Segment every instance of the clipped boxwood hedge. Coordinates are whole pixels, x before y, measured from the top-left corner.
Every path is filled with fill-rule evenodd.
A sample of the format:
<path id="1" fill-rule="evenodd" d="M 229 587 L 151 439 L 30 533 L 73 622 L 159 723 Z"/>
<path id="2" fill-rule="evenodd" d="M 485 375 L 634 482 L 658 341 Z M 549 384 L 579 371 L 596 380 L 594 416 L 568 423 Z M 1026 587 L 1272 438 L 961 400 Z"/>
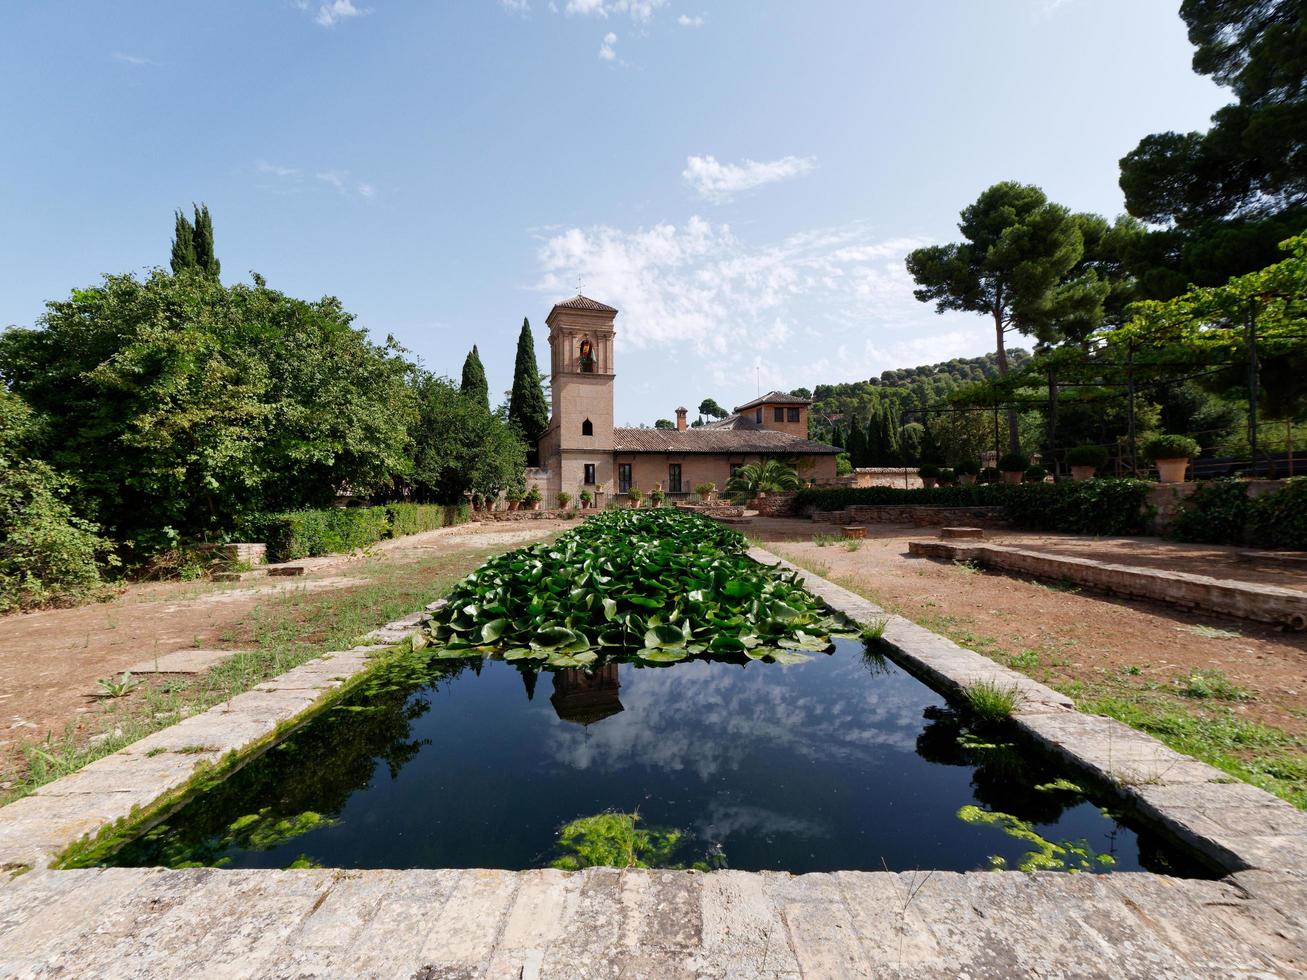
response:
<path id="1" fill-rule="evenodd" d="M 347 552 L 372 545 L 384 539 L 428 531 L 467 520 L 467 505 L 452 506 L 407 504 L 307 510 L 255 516 L 246 522 L 241 533 L 246 539 L 266 542 L 271 562 L 291 561 L 300 558 Z"/>
<path id="2" fill-rule="evenodd" d="M 1259 547 L 1298 550 L 1307 550 L 1307 477 L 1296 477 L 1284 481 L 1282 487 L 1275 492 L 1248 502 L 1247 533 L 1249 543 Z"/>
<path id="3" fill-rule="evenodd" d="M 1200 483 L 1184 501 L 1166 532 L 1168 536 L 1180 541 L 1220 544 L 1238 544 L 1243 543 L 1250 505 L 1247 482 L 1230 477 Z"/>
<path id="4" fill-rule="evenodd" d="M 1151 483 L 1138 480 L 1097 479 L 1092 481 L 1065 481 L 1056 483 L 982 484 L 925 489 L 906 489 L 890 487 L 807 489 L 798 494 L 796 505 L 801 511 L 806 507 L 824 511 L 841 510 L 854 505 L 904 505 L 946 507 L 986 506 L 1003 508 L 1005 517 L 1015 526 L 1028 529 L 1102 535 L 1136 534 L 1144 532 L 1146 522 L 1145 503 Z"/>

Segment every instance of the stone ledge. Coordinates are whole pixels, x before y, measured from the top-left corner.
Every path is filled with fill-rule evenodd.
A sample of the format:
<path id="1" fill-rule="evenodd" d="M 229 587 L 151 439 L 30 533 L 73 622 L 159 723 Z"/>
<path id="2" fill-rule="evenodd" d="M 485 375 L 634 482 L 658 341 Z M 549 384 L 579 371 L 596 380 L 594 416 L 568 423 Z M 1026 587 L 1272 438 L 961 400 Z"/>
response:
<path id="1" fill-rule="evenodd" d="M 938 559 L 976 562 L 992 569 L 1075 583 L 1106 593 L 1161 602 L 1195 610 L 1302 629 L 1307 625 L 1307 592 L 1265 584 L 1222 579 L 1146 567 L 1115 564 L 1071 556 L 1055 555 L 1008 546 L 976 543 L 956 544 L 944 541 L 910 541 L 909 555 Z"/>
<path id="2" fill-rule="evenodd" d="M 1301 913 L 1303 882 L 1290 876 L 1262 875 L 1217 882 L 1172 879 L 1150 874 L 1079 875 L 1008 872 L 849 872 L 804 874 L 593 869 L 578 872 L 462 870 L 389 871 L 94 869 L 33 873 L 0 892 L 0 975 L 193 977 L 199 963 L 207 975 L 259 977 L 347 976 L 544 978 L 635 977 L 682 978 L 1133 976 L 1155 978 L 1297 975 L 1307 965 Z"/>

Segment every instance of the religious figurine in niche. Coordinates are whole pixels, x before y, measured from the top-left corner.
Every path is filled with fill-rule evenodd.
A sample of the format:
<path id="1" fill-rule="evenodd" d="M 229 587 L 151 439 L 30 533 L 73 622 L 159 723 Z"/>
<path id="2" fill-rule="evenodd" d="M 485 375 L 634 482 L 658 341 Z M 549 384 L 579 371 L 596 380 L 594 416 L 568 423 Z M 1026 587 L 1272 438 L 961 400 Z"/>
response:
<path id="1" fill-rule="evenodd" d="M 592 352 L 592 346 L 591 342 L 588 338 L 581 341 L 579 349 L 579 362 L 582 373 L 594 373 L 595 359 Z"/>

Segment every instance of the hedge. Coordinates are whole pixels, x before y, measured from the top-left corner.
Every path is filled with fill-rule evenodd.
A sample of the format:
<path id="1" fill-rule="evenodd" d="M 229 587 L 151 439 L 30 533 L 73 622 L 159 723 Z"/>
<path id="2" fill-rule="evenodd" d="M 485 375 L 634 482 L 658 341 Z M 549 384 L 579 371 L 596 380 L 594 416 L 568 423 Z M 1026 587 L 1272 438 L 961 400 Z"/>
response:
<path id="1" fill-rule="evenodd" d="M 1249 543 L 1259 547 L 1280 549 L 1307 550 L 1307 477 L 1296 477 L 1284 481 L 1283 485 L 1274 493 L 1263 496 L 1248 502 L 1247 535 Z"/>
<path id="2" fill-rule="evenodd" d="M 450 506 L 409 504 L 391 504 L 379 506 L 297 511 L 257 516 L 246 521 L 241 533 L 250 540 L 266 542 L 269 561 L 280 562 L 365 548 L 384 539 L 422 532 L 466 521 L 467 505 Z"/>
<path id="3" fill-rule="evenodd" d="M 796 505 L 800 510 L 806 507 L 822 510 L 841 510 L 854 505 L 905 505 L 947 507 L 985 506 L 1003 508 L 1004 516 L 1015 526 L 1028 529 L 1099 535 L 1137 534 L 1144 531 L 1146 522 L 1145 505 L 1150 483 L 1138 480 L 1097 479 L 1089 481 L 1064 481 L 1056 483 L 982 484 L 924 489 L 906 489 L 890 487 L 807 489 L 797 494 Z"/>
<path id="4" fill-rule="evenodd" d="M 1180 541 L 1220 544 L 1243 544 L 1250 505 L 1247 483 L 1233 477 L 1202 482 L 1184 501 L 1166 532 L 1168 536 Z"/>

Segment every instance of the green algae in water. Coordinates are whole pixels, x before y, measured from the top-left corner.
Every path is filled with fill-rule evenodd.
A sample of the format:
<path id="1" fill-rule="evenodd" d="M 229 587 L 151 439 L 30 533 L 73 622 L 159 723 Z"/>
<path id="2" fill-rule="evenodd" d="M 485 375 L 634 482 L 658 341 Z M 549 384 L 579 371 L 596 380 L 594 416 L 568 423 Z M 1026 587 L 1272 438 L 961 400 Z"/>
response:
<path id="1" fill-rule="evenodd" d="M 1030 845 L 1030 849 L 1018 860 L 1017 869 L 1024 872 L 1041 871 L 1064 871 L 1072 873 L 1103 870 L 1116 864 L 1112 855 L 1098 853 L 1084 840 L 1067 840 L 1051 841 L 1038 834 L 1030 823 L 1010 814 L 984 810 L 969 803 L 958 810 L 957 815 L 963 822 L 998 827 L 1007 835 Z M 1000 871 L 1008 866 L 1006 859 L 999 855 L 990 857 L 990 867 Z"/>
<path id="2" fill-rule="evenodd" d="M 684 869 L 688 867 L 704 871 L 725 867 L 725 856 L 719 850 L 711 851 L 700 859 L 686 864 L 675 859 L 693 843 L 693 837 L 681 829 L 639 825 L 639 813 L 607 812 L 572 820 L 562 828 L 556 846 L 560 855 L 550 862 L 551 867 L 562 870 L 576 870 L 593 867 Z"/>

